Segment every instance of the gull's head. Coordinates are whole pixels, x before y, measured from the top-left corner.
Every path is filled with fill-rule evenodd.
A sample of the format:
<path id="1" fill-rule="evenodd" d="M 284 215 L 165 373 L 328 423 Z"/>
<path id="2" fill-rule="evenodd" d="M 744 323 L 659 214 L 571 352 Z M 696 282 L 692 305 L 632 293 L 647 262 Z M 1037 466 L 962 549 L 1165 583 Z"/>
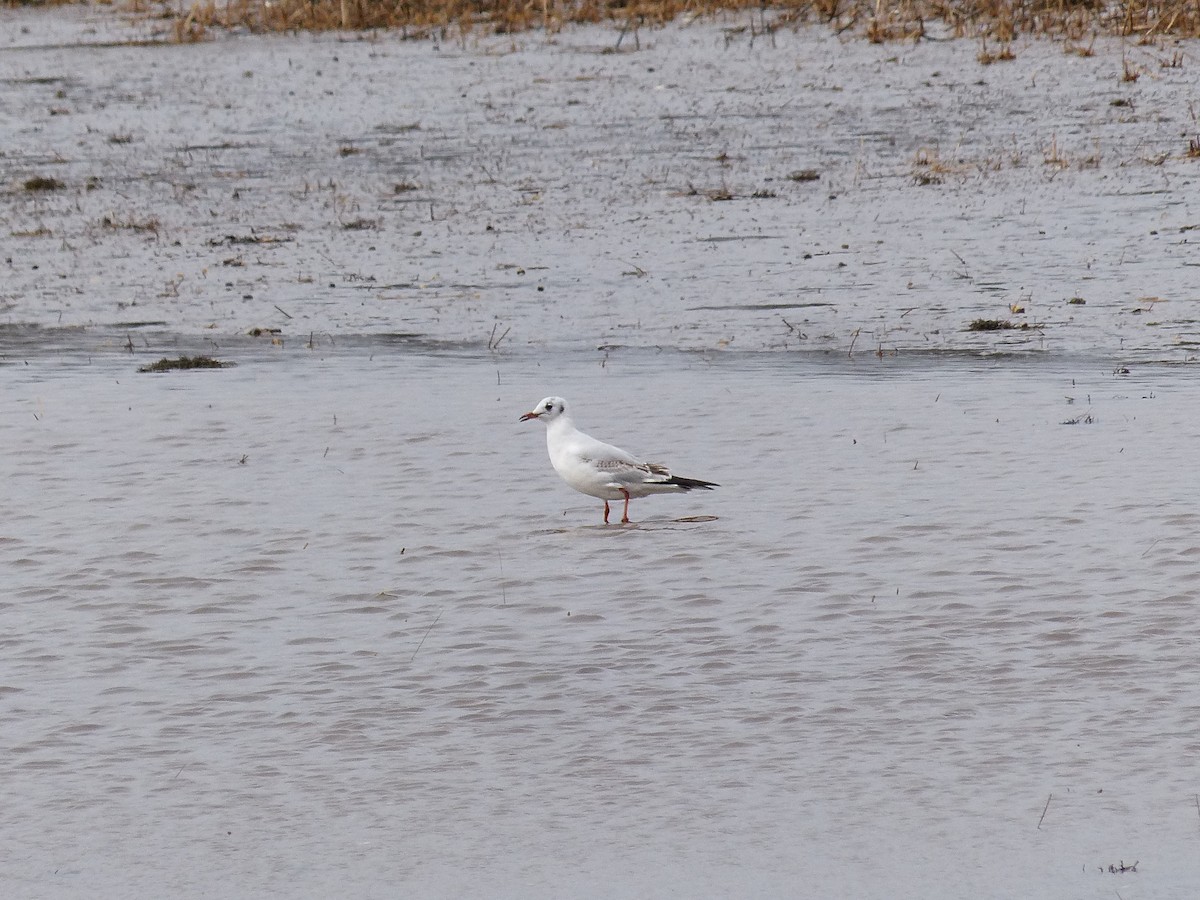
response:
<path id="1" fill-rule="evenodd" d="M 559 397 L 547 397 L 537 403 L 533 410 L 522 415 L 519 421 L 527 421 L 533 419 L 539 419 L 547 424 L 566 413 L 566 401 Z"/>

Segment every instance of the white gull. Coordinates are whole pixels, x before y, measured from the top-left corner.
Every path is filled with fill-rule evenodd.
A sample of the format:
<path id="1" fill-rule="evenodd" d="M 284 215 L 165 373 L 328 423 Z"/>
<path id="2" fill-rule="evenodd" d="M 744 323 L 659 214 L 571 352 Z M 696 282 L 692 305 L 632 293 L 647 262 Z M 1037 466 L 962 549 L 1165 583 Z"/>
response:
<path id="1" fill-rule="evenodd" d="M 563 480 L 577 491 L 604 500 L 604 523 L 608 524 L 610 512 L 608 500 L 624 500 L 622 523 L 629 523 L 628 510 L 630 499 L 661 493 L 685 492 L 696 489 L 710 490 L 720 485 L 711 482 L 675 476 L 664 466 L 640 461 L 624 450 L 602 442 L 580 431 L 568 412 L 566 401 L 559 397 L 547 397 L 538 403 L 533 410 L 521 416 L 520 421 L 540 419 L 547 427 L 547 447 L 552 465 Z"/>

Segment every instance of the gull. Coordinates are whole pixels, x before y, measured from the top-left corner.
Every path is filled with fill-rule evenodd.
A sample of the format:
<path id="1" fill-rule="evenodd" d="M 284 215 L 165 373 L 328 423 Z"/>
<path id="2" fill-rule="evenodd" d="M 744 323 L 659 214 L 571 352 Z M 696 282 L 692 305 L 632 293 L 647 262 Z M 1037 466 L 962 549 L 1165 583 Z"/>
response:
<path id="1" fill-rule="evenodd" d="M 623 524 L 629 523 L 628 511 L 630 499 L 661 493 L 685 492 L 696 489 L 710 490 L 720 485 L 705 481 L 675 476 L 664 466 L 640 461 L 626 451 L 598 440 L 580 431 L 568 412 L 565 399 L 553 396 L 542 399 L 533 410 L 520 416 L 519 421 L 540 420 L 547 426 L 547 448 L 552 465 L 563 480 L 576 491 L 604 500 L 604 523 L 608 525 L 610 512 L 609 501 L 624 500 Z"/>

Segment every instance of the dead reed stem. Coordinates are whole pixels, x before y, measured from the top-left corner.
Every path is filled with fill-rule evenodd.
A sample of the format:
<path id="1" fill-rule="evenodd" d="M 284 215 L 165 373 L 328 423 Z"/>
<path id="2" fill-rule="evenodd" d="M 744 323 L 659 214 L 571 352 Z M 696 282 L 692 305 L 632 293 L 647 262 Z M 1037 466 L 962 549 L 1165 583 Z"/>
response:
<path id="1" fill-rule="evenodd" d="M 1043 821 L 1053 796 L 1052 793 L 1050 793 L 1047 800 L 1037 824 L 1037 830 L 1040 830 Z"/>
<path id="2" fill-rule="evenodd" d="M 410 658 L 411 663 L 419 652 L 429 634 L 440 619 L 444 608 L 440 608 L 437 615 L 428 627 L 424 633 L 414 652 Z"/>

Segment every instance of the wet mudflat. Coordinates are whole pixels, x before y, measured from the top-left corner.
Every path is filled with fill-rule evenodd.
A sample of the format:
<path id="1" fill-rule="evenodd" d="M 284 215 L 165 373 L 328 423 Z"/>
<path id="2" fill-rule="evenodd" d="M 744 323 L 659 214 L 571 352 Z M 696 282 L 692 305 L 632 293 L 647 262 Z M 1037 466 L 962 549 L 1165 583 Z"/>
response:
<path id="1" fill-rule="evenodd" d="M 604 28 L 438 43 L 401 41 L 395 36 L 237 36 L 199 45 L 114 46 L 107 17 L 90 34 L 87 20 L 7 11 L 9 44 L 0 46 L 0 76 L 13 125 L 4 151 L 11 180 L 0 196 L 7 228 L 3 310 L 9 321 L 54 326 L 137 326 L 168 331 L 265 334 L 290 341 L 396 331 L 485 344 L 490 336 L 542 347 L 619 345 L 743 349 L 1004 349 L 1121 352 L 1152 360 L 1190 360 L 1199 339 L 1195 249 L 1200 140 L 1194 109 L 1195 44 L 1095 42 L 1091 57 L 1051 42 L 1017 42 L 1012 61 L 981 66 L 972 40 L 874 45 L 814 28 L 753 39 L 743 19 L 643 32 L 638 51 Z M 1004 321 L 1012 330 L 970 332 L 975 319 Z M 57 189 L 25 189 L 34 179 L 52 179 Z"/>
<path id="2" fill-rule="evenodd" d="M 1011 63 L 980 66 L 970 42 L 875 46 L 812 30 L 764 38 L 710 24 L 641 33 L 637 52 L 604 29 L 437 45 L 372 37 L 244 36 L 191 46 L 125 46 L 109 18 L 7 11 L 0 65 L 9 119 L 0 387 L 4 524 L 0 528 L 1 880 L 20 896 L 512 896 L 1195 897 L 1197 884 L 1197 577 L 1195 316 L 1193 45 L 1145 46 L 1087 56 L 1029 42 Z M 721 486 L 716 493 L 635 501 L 632 527 L 601 527 L 599 503 L 569 491 L 549 468 L 542 429 L 516 417 L 550 392 L 569 397 L 584 430 Z M 138 373 L 158 360 L 188 356 L 233 364 L 204 371 Z"/>

